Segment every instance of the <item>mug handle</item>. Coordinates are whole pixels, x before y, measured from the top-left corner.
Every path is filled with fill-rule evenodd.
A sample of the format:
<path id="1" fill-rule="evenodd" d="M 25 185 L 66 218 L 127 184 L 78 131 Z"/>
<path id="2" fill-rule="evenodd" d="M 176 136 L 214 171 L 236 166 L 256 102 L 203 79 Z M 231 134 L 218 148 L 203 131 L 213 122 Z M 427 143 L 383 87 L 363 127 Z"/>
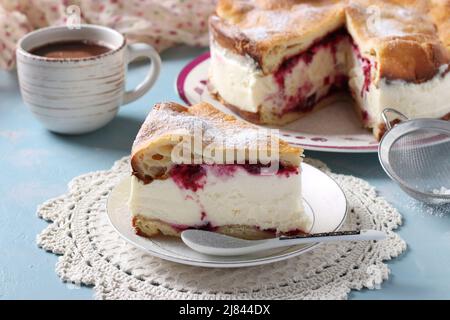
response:
<path id="1" fill-rule="evenodd" d="M 144 57 L 149 58 L 151 63 L 149 71 L 145 79 L 135 88 L 124 93 L 123 105 L 130 103 L 136 100 L 141 97 L 149 91 L 156 81 L 159 75 L 161 67 L 161 59 L 159 55 L 155 49 L 151 46 L 143 43 L 139 43 L 135 44 L 130 44 L 127 48 L 128 52 L 127 65 L 139 58 Z"/>

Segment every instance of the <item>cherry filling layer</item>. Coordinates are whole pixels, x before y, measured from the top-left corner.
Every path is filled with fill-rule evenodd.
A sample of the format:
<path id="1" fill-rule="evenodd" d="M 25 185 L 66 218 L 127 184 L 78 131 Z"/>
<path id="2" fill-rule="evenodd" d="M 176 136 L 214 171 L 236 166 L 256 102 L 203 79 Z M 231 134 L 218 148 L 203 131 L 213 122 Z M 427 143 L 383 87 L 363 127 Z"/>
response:
<path id="1" fill-rule="evenodd" d="M 218 227 L 215 227 L 211 225 L 212 224 L 208 222 L 202 225 L 193 226 L 183 225 L 176 224 L 166 223 L 167 224 L 178 232 L 182 232 L 186 230 L 195 229 L 209 231 L 213 232 L 217 231 Z M 136 234 L 143 237 L 147 237 L 147 235 L 140 230 L 137 226 L 137 218 L 133 216 L 132 221 L 132 226 L 134 227 Z"/>
<path id="2" fill-rule="evenodd" d="M 280 116 L 289 112 L 308 112 L 312 110 L 316 104 L 326 97 L 339 91 L 348 91 L 349 74 L 351 67 L 349 64 L 349 55 L 353 55 L 359 62 L 364 78 L 364 82 L 360 93 L 362 97 L 368 92 L 371 83 L 372 63 L 369 59 L 363 57 L 359 49 L 346 30 L 339 30 L 329 34 L 321 39 L 316 41 L 309 49 L 289 58 L 285 60 L 274 74 L 274 80 L 279 88 L 279 94 L 270 97 L 266 100 L 272 100 L 273 105 L 282 107 L 277 108 Z"/>
<path id="3" fill-rule="evenodd" d="M 170 226 L 178 232 L 180 232 L 180 233 L 186 230 L 194 229 L 201 230 L 209 231 L 214 232 L 219 228 L 214 226 L 209 222 L 206 223 L 201 225 L 193 226 L 182 225 L 174 224 L 170 224 Z"/>
<path id="4" fill-rule="evenodd" d="M 195 192 L 200 189 L 203 189 L 204 185 L 206 182 L 206 177 L 207 171 L 205 167 L 201 165 L 175 165 L 170 171 L 170 175 L 179 188 L 184 189 L 191 190 Z"/>
<path id="5" fill-rule="evenodd" d="M 274 76 L 276 81 L 281 88 L 285 88 L 285 79 L 287 74 L 291 73 L 296 66 L 301 62 L 308 66 L 312 62 L 314 57 L 320 50 L 325 49 L 330 49 L 334 62 L 337 63 L 337 59 L 336 57 L 338 44 L 343 41 L 347 41 L 351 38 L 345 30 L 340 30 L 329 34 L 325 36 L 325 37 L 315 41 L 309 49 L 289 58 L 284 61 L 276 72 Z"/>
<path id="6" fill-rule="evenodd" d="M 222 165 L 189 165 L 181 164 L 179 165 L 174 165 L 170 170 L 169 175 L 179 188 L 193 191 L 194 192 L 204 188 L 207 180 L 206 178 L 208 174 L 213 174 L 214 176 L 226 179 L 234 176 L 238 169 L 244 169 L 248 174 L 255 175 L 262 175 L 270 172 L 270 165 L 256 164 L 246 164 L 238 165 L 240 164 Z M 275 174 L 281 177 L 288 177 L 292 175 L 299 175 L 299 167 L 285 166 L 278 163 L 278 169 Z"/>
<path id="7" fill-rule="evenodd" d="M 352 43 L 352 49 L 354 54 L 360 63 L 364 77 L 364 82 L 360 93 L 363 98 L 364 95 L 366 91 L 368 93 L 371 82 L 372 62 L 368 59 L 362 56 L 362 55 L 358 46 L 353 42 Z"/>

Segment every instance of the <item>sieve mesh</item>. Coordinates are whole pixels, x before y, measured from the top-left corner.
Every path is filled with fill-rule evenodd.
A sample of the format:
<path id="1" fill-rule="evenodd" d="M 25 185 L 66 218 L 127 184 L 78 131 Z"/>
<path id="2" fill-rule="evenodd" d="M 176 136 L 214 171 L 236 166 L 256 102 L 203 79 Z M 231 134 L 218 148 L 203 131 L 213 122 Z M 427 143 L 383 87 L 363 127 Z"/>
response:
<path id="1" fill-rule="evenodd" d="M 438 205 L 450 203 L 450 121 L 427 119 L 418 119 L 410 120 L 403 114 L 394 109 L 388 108 L 383 111 L 381 115 L 388 130 L 381 140 L 379 147 L 379 156 L 381 164 L 387 174 L 401 186 L 408 194 L 417 199 L 431 204 Z M 393 128 L 392 123 L 398 123 Z M 393 114 L 394 118 L 390 119 Z"/>
<path id="2" fill-rule="evenodd" d="M 388 157 L 392 173 L 401 185 L 416 192 L 433 195 L 437 200 L 443 200 L 450 199 L 450 132 L 446 133 L 430 128 L 424 128 L 409 132 L 395 140 L 390 148 Z"/>
<path id="3" fill-rule="evenodd" d="M 409 188 L 425 193 L 432 193 L 438 195 L 445 195 L 447 190 L 450 194 L 450 133 L 444 133 L 441 131 L 429 128 L 412 131 L 398 138 L 392 145 L 390 149 L 388 158 L 393 172 L 398 179 L 400 183 Z"/>

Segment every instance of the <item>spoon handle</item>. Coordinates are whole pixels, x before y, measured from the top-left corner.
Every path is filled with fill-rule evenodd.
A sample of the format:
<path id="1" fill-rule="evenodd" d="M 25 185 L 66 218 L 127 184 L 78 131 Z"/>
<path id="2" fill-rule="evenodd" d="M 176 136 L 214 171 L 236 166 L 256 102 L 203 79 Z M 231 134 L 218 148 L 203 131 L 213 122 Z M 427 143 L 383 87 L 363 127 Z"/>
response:
<path id="1" fill-rule="evenodd" d="M 324 233 L 306 234 L 302 235 L 290 236 L 283 236 L 279 238 L 279 241 L 286 241 L 299 243 L 314 242 L 314 241 L 321 242 L 341 241 L 366 240 L 381 240 L 386 238 L 386 234 L 384 232 L 375 230 L 358 230 L 356 231 L 343 231 Z"/>

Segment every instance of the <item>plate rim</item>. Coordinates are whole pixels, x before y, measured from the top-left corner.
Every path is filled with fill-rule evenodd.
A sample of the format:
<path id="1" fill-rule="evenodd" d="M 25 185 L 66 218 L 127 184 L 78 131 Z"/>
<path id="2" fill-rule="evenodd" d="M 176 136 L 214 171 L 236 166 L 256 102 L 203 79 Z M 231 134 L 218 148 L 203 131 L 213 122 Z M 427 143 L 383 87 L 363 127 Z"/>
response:
<path id="1" fill-rule="evenodd" d="M 175 90 L 180 99 L 189 106 L 192 106 L 193 103 L 189 100 L 186 94 L 185 88 L 186 80 L 190 73 L 200 64 L 209 59 L 211 54 L 210 51 L 208 51 L 201 54 L 188 62 L 181 70 L 177 76 L 175 80 Z M 297 142 L 296 143 L 288 142 L 291 144 L 297 145 L 307 150 L 325 152 L 348 153 L 374 153 L 378 152 L 379 143 L 372 146 L 342 146 L 324 145 L 326 146 L 315 145 Z"/>
<path id="2" fill-rule="evenodd" d="M 257 260 L 253 260 L 246 262 L 223 262 L 221 263 L 208 261 L 204 262 L 183 258 L 179 258 L 156 252 L 147 248 L 140 244 L 135 242 L 120 231 L 113 222 L 111 218 L 111 214 L 109 209 L 112 196 L 117 187 L 126 179 L 131 179 L 127 176 L 119 180 L 108 196 L 106 203 L 106 213 L 109 224 L 118 233 L 120 237 L 133 246 L 151 255 L 159 258 L 165 260 L 181 264 L 186 265 L 210 268 L 237 268 L 258 266 L 277 262 L 292 258 L 308 252 L 313 249 L 323 244 L 321 243 L 313 243 L 292 252 L 286 253 L 281 253 L 273 257 L 267 257 Z M 318 172 L 327 176 L 327 177 L 338 189 L 342 195 L 345 202 L 345 209 L 341 220 L 333 231 L 338 231 L 345 222 L 348 216 L 348 200 L 342 187 L 339 185 L 335 179 L 325 172 L 309 164 L 303 162 L 302 165 L 305 165 Z"/>
<path id="3" fill-rule="evenodd" d="M 208 51 L 201 54 L 187 63 L 181 70 L 177 76 L 175 84 L 176 84 L 176 90 L 178 95 L 187 105 L 192 106 L 192 103 L 187 97 L 184 89 L 187 77 L 191 73 L 193 69 L 206 60 L 210 59 L 210 55 L 211 55 L 210 51 Z"/>

